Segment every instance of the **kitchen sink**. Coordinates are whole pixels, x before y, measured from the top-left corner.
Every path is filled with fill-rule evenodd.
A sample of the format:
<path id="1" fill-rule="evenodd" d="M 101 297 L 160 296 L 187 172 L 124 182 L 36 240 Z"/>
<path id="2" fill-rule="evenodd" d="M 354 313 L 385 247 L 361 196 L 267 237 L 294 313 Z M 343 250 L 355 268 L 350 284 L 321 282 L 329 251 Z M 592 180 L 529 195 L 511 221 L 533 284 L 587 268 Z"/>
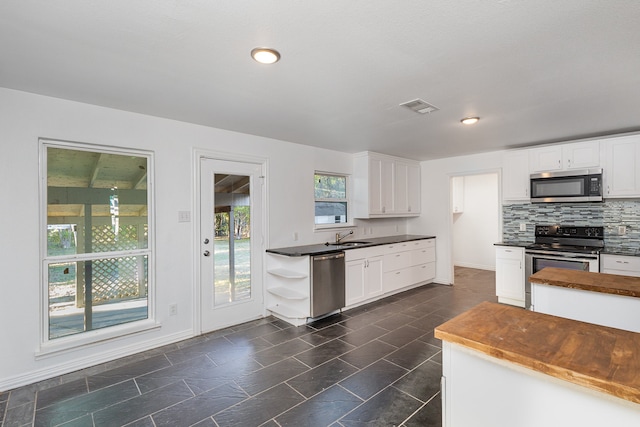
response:
<path id="1" fill-rule="evenodd" d="M 327 243 L 328 245 L 337 246 L 359 246 L 369 244 L 372 242 L 364 241 L 346 241 L 348 242 L 332 243 Z"/>

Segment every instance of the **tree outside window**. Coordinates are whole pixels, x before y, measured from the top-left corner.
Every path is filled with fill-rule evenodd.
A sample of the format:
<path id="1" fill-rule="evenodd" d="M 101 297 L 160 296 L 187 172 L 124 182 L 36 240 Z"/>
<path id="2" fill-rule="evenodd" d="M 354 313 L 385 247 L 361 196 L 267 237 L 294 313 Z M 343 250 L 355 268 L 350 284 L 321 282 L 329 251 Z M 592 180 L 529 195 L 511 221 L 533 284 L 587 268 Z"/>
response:
<path id="1" fill-rule="evenodd" d="M 347 177 L 344 175 L 317 173 L 314 176 L 315 212 L 315 225 L 341 224 L 346 224 L 348 220 Z"/>

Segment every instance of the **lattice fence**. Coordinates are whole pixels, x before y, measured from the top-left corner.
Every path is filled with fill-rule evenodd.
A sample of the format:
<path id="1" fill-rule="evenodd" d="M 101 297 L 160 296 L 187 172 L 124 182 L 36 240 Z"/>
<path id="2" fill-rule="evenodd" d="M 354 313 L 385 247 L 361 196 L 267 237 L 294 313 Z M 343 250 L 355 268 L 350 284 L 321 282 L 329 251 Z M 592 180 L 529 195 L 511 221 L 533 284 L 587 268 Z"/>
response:
<path id="1" fill-rule="evenodd" d="M 92 294 L 93 303 L 97 305 L 124 299 L 132 299 L 146 296 L 147 284 L 147 256 L 142 261 L 143 265 L 139 265 L 139 258 L 135 257 L 110 258 L 93 261 Z M 119 227 L 119 231 L 117 237 L 113 232 L 111 225 L 92 226 L 93 252 L 100 252 L 130 250 L 138 248 L 138 227 L 134 225 L 123 225 Z M 144 229 L 144 239 L 146 240 L 148 230 L 145 224 Z"/>

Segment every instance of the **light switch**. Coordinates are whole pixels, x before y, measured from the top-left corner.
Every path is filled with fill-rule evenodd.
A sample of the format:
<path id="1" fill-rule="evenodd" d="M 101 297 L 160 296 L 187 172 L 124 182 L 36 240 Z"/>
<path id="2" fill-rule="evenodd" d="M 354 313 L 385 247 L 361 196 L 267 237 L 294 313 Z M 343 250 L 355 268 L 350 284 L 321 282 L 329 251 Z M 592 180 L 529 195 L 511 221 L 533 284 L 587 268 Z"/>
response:
<path id="1" fill-rule="evenodd" d="M 191 218 L 190 211 L 179 211 L 178 214 L 178 222 L 190 222 L 191 220 Z"/>
<path id="2" fill-rule="evenodd" d="M 519 230 L 524 232 L 525 231 L 527 230 L 526 225 L 528 224 L 524 223 L 520 223 L 520 228 Z"/>

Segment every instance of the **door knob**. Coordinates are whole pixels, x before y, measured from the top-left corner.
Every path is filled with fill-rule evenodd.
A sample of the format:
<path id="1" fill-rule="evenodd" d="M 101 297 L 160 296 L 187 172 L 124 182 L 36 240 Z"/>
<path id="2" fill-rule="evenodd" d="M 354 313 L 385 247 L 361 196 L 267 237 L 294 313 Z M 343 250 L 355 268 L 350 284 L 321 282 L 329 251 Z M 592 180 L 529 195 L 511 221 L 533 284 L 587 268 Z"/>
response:
<path id="1" fill-rule="evenodd" d="M 207 257 L 210 256 L 210 251 L 206 250 L 207 251 L 204 251 L 203 255 Z"/>
<path id="2" fill-rule="evenodd" d="M 204 239 L 204 244 L 208 244 L 209 243 L 209 239 L 207 238 Z"/>

